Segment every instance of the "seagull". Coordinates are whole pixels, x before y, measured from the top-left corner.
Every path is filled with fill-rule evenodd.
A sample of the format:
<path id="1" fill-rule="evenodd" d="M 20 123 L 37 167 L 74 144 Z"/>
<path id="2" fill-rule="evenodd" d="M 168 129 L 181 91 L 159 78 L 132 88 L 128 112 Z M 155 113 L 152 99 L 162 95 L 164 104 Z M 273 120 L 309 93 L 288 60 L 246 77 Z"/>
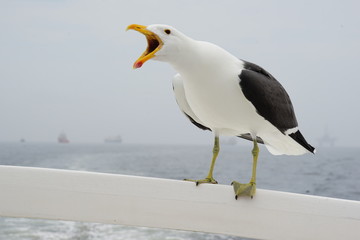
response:
<path id="1" fill-rule="evenodd" d="M 308 143 L 300 132 L 294 110 L 289 96 L 281 84 L 268 72 L 261 67 L 253 63 L 239 59 L 217 45 L 204 41 L 194 40 L 171 26 L 160 24 L 155 24 L 147 26 L 133 24 L 128 26 L 126 30 L 134 30 L 146 36 L 148 46 L 141 56 L 133 64 L 134 69 L 140 68 L 146 61 L 152 59 L 169 63 L 178 73 L 173 77 L 173 86 L 175 97 L 180 109 L 194 125 L 204 130 L 210 130 L 214 135 L 213 155 L 208 175 L 203 179 L 198 180 L 184 179 L 196 183 L 196 185 L 204 183 L 217 183 L 213 176 L 213 172 L 216 160 L 220 150 L 219 136 L 237 136 L 253 142 L 252 155 L 253 160 L 252 175 L 249 183 L 232 182 L 236 200 L 240 196 L 248 196 L 253 198 L 256 190 L 256 169 L 259 152 L 258 143 L 264 144 L 270 153 L 277 155 L 301 155 L 307 153 L 315 153 L 315 148 Z"/>

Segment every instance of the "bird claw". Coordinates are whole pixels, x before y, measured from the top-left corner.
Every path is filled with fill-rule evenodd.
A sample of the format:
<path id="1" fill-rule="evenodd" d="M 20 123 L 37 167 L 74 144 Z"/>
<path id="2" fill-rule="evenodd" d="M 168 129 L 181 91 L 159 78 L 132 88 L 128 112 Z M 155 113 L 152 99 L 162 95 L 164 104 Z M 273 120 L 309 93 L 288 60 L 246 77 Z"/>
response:
<path id="1" fill-rule="evenodd" d="M 235 194 L 235 199 L 237 200 L 239 196 L 248 196 L 252 198 L 255 194 L 256 190 L 256 184 L 255 182 L 251 182 L 246 184 L 239 183 L 239 182 L 234 181 L 230 184 L 233 186 Z"/>
<path id="2" fill-rule="evenodd" d="M 218 183 L 214 178 L 210 177 L 211 178 L 207 178 L 199 180 L 185 179 L 183 180 L 188 181 L 195 182 L 196 186 L 200 185 L 198 184 L 207 183 L 214 184 L 218 184 Z"/>

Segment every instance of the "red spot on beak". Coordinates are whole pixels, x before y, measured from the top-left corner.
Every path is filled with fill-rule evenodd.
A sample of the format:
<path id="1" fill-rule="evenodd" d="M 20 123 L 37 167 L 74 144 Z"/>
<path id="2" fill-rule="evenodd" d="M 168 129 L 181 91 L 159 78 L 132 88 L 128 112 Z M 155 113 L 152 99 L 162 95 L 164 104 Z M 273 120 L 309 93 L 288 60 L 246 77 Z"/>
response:
<path id="1" fill-rule="evenodd" d="M 143 63 L 142 61 L 138 61 L 140 62 L 135 62 L 133 66 L 134 70 L 135 69 L 142 67 Z"/>

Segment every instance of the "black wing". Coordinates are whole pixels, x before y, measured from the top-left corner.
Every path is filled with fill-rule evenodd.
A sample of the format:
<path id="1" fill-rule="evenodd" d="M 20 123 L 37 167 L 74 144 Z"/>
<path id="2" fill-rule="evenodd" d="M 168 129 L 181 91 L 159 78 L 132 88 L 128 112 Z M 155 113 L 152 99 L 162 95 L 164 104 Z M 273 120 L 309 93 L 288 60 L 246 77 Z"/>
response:
<path id="1" fill-rule="evenodd" d="M 197 122 L 189 115 L 185 112 L 183 112 L 188 118 L 191 122 L 192 123 L 199 128 L 203 130 L 207 130 L 211 131 L 211 129 Z"/>
<path id="2" fill-rule="evenodd" d="M 236 137 L 238 137 L 251 141 L 253 141 L 253 139 L 250 133 L 246 133 L 248 134 L 243 134 Z M 256 139 L 257 143 L 265 144 L 264 143 L 264 142 L 261 138 L 257 136 Z"/>
<path id="3" fill-rule="evenodd" d="M 239 76 L 240 80 L 240 86 L 246 98 L 253 104 L 257 111 L 257 113 L 266 119 L 283 133 L 287 130 L 298 126 L 298 125 L 291 101 L 287 93 L 280 83 L 269 73 L 258 65 L 244 61 L 244 68 Z"/>
<path id="4" fill-rule="evenodd" d="M 258 65 L 244 61 L 244 68 L 239 76 L 240 80 L 240 86 L 245 96 L 254 106 L 259 114 L 267 120 L 282 132 L 285 134 L 286 130 L 297 127 L 298 125 L 291 101 L 287 93 L 280 83 L 269 73 Z M 315 148 L 310 145 L 307 142 L 299 130 L 288 135 L 292 138 L 306 149 L 313 153 L 315 152 Z"/>

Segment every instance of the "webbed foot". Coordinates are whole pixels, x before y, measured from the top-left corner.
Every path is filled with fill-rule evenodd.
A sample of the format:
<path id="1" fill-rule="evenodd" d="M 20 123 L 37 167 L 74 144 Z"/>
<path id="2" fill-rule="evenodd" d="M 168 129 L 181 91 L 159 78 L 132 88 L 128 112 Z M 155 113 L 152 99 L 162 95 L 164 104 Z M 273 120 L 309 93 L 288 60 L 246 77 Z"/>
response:
<path id="1" fill-rule="evenodd" d="M 233 186 L 235 194 L 235 199 L 236 199 L 240 196 L 248 196 L 252 198 L 255 194 L 256 190 L 256 183 L 254 182 L 252 182 L 245 184 L 240 183 L 236 181 L 234 181 L 230 184 Z"/>
<path id="2" fill-rule="evenodd" d="M 197 187 L 199 184 L 206 183 L 215 184 L 219 183 L 213 178 L 211 177 L 209 178 L 210 177 L 203 179 L 199 180 L 185 179 L 183 180 L 188 181 L 195 182 L 196 184 Z"/>

